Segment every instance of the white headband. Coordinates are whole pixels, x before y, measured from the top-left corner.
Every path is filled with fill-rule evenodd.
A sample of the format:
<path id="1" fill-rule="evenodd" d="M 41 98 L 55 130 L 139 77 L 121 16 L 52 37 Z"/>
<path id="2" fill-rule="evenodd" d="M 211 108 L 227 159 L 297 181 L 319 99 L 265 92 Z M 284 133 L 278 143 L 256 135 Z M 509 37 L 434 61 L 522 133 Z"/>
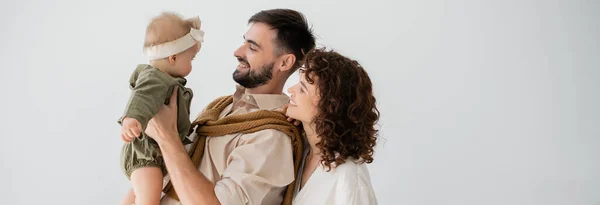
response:
<path id="1" fill-rule="evenodd" d="M 155 60 L 165 58 L 169 56 L 177 54 L 184 51 L 197 44 L 197 42 L 203 42 L 204 32 L 200 28 L 201 23 L 199 17 L 198 16 L 185 20 L 191 24 L 191 29 L 189 33 L 173 41 L 168 42 L 161 44 L 149 47 L 144 48 L 144 50 L 150 61 L 151 60 Z"/>

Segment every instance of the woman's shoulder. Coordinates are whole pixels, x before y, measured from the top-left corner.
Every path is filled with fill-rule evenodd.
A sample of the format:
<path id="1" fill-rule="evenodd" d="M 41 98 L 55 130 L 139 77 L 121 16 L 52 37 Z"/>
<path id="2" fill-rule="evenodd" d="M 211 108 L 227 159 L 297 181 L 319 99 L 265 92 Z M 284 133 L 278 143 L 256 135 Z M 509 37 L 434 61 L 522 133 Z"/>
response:
<path id="1" fill-rule="evenodd" d="M 370 175 L 366 163 L 361 163 L 357 160 L 351 158 L 347 158 L 345 162 L 332 169 L 333 174 L 347 182 L 352 184 L 356 184 L 362 182 L 365 180 L 370 181 Z"/>
<path id="2" fill-rule="evenodd" d="M 344 163 L 339 165 L 331 171 L 335 172 L 335 190 L 341 192 L 341 193 L 336 194 L 336 203 L 343 204 L 377 204 L 377 202 L 372 185 L 369 172 L 366 163 L 359 163 L 357 160 L 347 159 Z"/>

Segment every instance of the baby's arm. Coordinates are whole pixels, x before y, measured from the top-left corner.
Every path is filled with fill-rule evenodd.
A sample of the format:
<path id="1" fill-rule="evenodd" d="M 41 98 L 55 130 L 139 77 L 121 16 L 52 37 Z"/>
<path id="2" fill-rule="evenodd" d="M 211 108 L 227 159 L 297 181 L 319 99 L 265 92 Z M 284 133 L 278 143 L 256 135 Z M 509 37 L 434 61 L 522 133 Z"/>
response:
<path id="1" fill-rule="evenodd" d="M 128 142 L 129 142 L 135 138 L 140 136 L 142 129 L 142 127 L 138 120 L 134 118 L 129 117 L 125 117 L 122 122 L 121 136 L 123 141 L 127 143 Z"/>
<path id="2" fill-rule="evenodd" d="M 127 141 L 139 136 L 146 126 L 149 120 L 157 113 L 159 109 L 165 102 L 170 89 L 173 89 L 166 79 L 161 75 L 160 71 L 151 69 L 146 69 L 140 73 L 132 89 L 128 104 L 127 105 L 124 116 L 120 122 L 122 126 L 122 138 L 129 138 Z"/>

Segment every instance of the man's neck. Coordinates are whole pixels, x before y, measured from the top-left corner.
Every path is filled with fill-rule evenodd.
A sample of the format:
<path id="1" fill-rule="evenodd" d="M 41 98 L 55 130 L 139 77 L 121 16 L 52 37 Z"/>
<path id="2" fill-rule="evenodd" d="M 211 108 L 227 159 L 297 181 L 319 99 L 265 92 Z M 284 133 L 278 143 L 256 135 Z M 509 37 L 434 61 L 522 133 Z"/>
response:
<path id="1" fill-rule="evenodd" d="M 247 88 L 246 91 L 251 94 L 281 94 L 283 91 L 283 85 L 271 84 L 264 84 L 266 85 L 259 86 L 255 88 Z"/>

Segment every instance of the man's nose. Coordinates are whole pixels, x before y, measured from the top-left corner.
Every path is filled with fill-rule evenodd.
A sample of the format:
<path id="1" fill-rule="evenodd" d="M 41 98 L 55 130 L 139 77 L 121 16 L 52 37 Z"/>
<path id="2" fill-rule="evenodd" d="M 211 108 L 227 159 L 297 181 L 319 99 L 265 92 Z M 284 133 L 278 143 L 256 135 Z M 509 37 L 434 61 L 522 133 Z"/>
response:
<path id="1" fill-rule="evenodd" d="M 235 50 L 234 53 L 233 53 L 235 57 L 241 57 L 242 55 L 242 49 L 244 48 L 244 44 L 243 44 Z"/>

